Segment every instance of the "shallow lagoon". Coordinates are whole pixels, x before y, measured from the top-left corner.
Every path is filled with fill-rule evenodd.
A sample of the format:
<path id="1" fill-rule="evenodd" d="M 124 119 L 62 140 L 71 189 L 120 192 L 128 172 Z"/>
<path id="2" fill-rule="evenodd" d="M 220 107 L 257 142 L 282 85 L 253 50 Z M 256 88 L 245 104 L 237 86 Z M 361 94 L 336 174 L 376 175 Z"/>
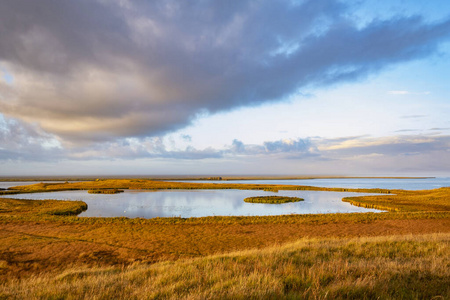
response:
<path id="1" fill-rule="evenodd" d="M 363 193 L 308 191 L 281 191 L 277 193 L 251 190 L 193 190 L 139 191 L 126 190 L 125 193 L 111 195 L 95 194 L 89 194 L 85 191 L 64 191 L 60 192 L 11 195 L 10 198 L 33 199 L 82 200 L 88 204 L 88 210 L 79 215 L 83 217 L 116 217 L 121 216 L 133 218 L 138 217 L 146 218 L 179 216 L 181 217 L 226 216 L 250 216 L 295 214 L 336 213 L 363 212 L 380 212 L 379 210 L 356 207 L 341 200 L 345 197 L 368 195 Z M 444 186 L 450 186 L 450 178 L 393 179 L 389 178 L 333 178 L 331 179 L 278 180 L 203 181 L 210 183 L 239 183 L 308 185 L 323 187 L 403 189 L 413 190 L 438 188 Z M 248 197 L 270 195 L 291 196 L 304 198 L 305 201 L 294 203 L 276 204 L 267 204 L 245 203 L 243 199 Z M 38 182 L 0 182 L 0 188 L 37 183 Z"/>
<path id="2" fill-rule="evenodd" d="M 9 198 L 41 200 L 45 199 L 68 200 L 82 200 L 88 204 L 88 210 L 78 216 L 83 217 L 127 217 L 131 218 L 180 217 L 186 218 L 191 217 L 218 216 L 253 216 L 299 214 L 334 213 L 367 212 L 380 212 L 380 210 L 360 208 L 342 201 L 342 197 L 369 195 L 364 193 L 305 191 L 279 191 L 278 193 L 252 190 L 170 190 L 158 191 L 126 190 L 122 194 L 90 194 L 85 191 L 68 191 L 45 193 L 37 193 L 3 196 Z M 306 200 L 294 203 L 274 204 L 247 203 L 243 201 L 245 197 L 273 195 L 300 197 Z"/>

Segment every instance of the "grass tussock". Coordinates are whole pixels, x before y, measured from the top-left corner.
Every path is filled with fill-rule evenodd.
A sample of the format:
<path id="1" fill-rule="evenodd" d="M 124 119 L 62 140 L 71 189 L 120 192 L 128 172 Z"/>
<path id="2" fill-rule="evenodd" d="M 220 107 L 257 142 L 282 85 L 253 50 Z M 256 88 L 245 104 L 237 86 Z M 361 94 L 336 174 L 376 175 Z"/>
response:
<path id="1" fill-rule="evenodd" d="M 297 197 L 276 196 L 259 196 L 257 197 L 248 197 L 244 199 L 244 202 L 253 203 L 275 204 L 280 204 L 284 203 L 295 202 L 304 201 L 304 199 Z"/>
<path id="2" fill-rule="evenodd" d="M 0 201 L 0 216 L 9 217 L 7 216 L 20 217 L 34 217 L 39 219 L 43 216 L 74 216 L 79 214 L 87 209 L 87 204 L 81 201 L 44 200 L 28 200 L 14 199 L 2 198 Z"/>
<path id="3" fill-rule="evenodd" d="M 124 192 L 124 190 L 116 189 L 95 189 L 91 190 L 88 190 L 88 193 L 95 194 L 116 194 Z"/>
<path id="4" fill-rule="evenodd" d="M 250 250 L 225 254 L 172 262 L 163 262 L 150 265 L 138 263 L 127 267 L 93 268 L 75 268 L 56 273 L 22 279 L 7 280 L 0 285 L 0 299 L 81 299 L 85 298 L 110 299 L 237 299 L 280 299 L 426 299 L 448 299 L 450 295 L 450 233 L 416 236 L 399 236 L 344 239 L 304 239 L 287 245 L 272 247 L 261 250 Z"/>

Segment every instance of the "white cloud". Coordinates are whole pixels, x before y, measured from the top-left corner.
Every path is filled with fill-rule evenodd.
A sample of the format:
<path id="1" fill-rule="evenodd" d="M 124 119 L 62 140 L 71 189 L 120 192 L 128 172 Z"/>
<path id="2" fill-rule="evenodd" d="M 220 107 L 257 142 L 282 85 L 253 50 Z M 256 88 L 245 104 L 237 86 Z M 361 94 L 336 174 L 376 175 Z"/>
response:
<path id="1" fill-rule="evenodd" d="M 413 92 L 402 90 L 391 90 L 393 91 L 389 91 L 386 93 L 393 95 L 428 95 L 432 93 L 430 91 L 418 92 Z"/>

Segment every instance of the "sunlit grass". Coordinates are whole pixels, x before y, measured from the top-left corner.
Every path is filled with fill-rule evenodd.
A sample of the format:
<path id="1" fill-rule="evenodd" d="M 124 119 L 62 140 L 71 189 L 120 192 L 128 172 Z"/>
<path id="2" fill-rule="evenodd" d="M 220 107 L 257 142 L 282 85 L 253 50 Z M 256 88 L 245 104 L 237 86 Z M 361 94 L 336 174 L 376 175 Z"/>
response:
<path id="1" fill-rule="evenodd" d="M 0 285 L 0 298 L 21 299 L 63 299 L 67 298 L 132 299 L 265 299 L 269 298 L 342 299 L 447 299 L 450 295 L 450 234 L 435 234 L 433 235 L 380 237 L 343 239 L 304 239 L 282 246 L 271 247 L 261 250 L 250 250 L 172 262 L 163 262 L 150 265 L 139 263 L 126 267 L 92 268 L 75 268 L 21 280 L 9 280 Z"/>
<path id="2" fill-rule="evenodd" d="M 12 199 L 2 198 L 0 201 L 0 216 L 23 216 L 40 218 L 46 215 L 49 216 L 64 216 L 77 215 L 86 210 L 87 210 L 87 204 L 81 201 L 44 200 L 32 200 Z"/>
<path id="3" fill-rule="evenodd" d="M 297 197 L 276 196 L 258 196 L 256 197 L 248 197 L 244 199 L 244 202 L 253 203 L 277 204 L 287 203 L 292 202 L 296 202 L 303 201 L 304 199 Z"/>
<path id="4" fill-rule="evenodd" d="M 439 189 L 418 191 L 403 191 L 399 192 L 395 195 L 371 196 L 354 197 L 344 198 L 342 201 L 349 202 L 353 205 L 369 208 L 374 208 L 383 210 L 398 211 L 450 211 L 450 187 L 444 187 Z"/>

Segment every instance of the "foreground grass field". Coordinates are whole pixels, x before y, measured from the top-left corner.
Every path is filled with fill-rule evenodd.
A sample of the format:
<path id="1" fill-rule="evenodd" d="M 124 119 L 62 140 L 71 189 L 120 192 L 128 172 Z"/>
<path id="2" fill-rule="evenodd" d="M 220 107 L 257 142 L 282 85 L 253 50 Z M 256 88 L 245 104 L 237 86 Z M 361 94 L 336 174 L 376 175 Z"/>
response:
<path id="1" fill-rule="evenodd" d="M 427 191 L 375 190 L 387 195 L 350 198 L 344 200 L 360 206 L 384 208 L 390 211 L 385 213 L 303 215 L 254 217 L 159 218 L 153 219 L 102 218 L 81 218 L 74 216 L 87 207 L 83 202 L 0 199 L 0 298 L 32 299 L 37 298 L 214 298 L 362 298 L 449 298 L 450 187 Z M 71 189 L 128 188 L 166 189 L 171 188 L 237 188 L 233 185 L 167 183 L 141 180 L 101 180 L 84 183 L 46 184 L 15 188 L 15 193 Z M 264 189 L 321 189 L 310 187 L 254 185 L 244 185 L 239 188 Z"/>
<path id="2" fill-rule="evenodd" d="M 434 235 L 330 239 L 303 239 L 291 244 L 266 248 L 262 250 L 253 250 L 173 262 L 163 262 L 150 265 L 137 264 L 126 267 L 94 268 L 83 268 L 69 269 L 59 274 L 51 274 L 19 280 L 14 280 L 0 286 L 0 297 L 15 299 L 82 299 L 86 298 L 119 299 L 264 299 L 286 298 L 337 299 L 450 299 L 450 234 L 432 234 Z"/>

